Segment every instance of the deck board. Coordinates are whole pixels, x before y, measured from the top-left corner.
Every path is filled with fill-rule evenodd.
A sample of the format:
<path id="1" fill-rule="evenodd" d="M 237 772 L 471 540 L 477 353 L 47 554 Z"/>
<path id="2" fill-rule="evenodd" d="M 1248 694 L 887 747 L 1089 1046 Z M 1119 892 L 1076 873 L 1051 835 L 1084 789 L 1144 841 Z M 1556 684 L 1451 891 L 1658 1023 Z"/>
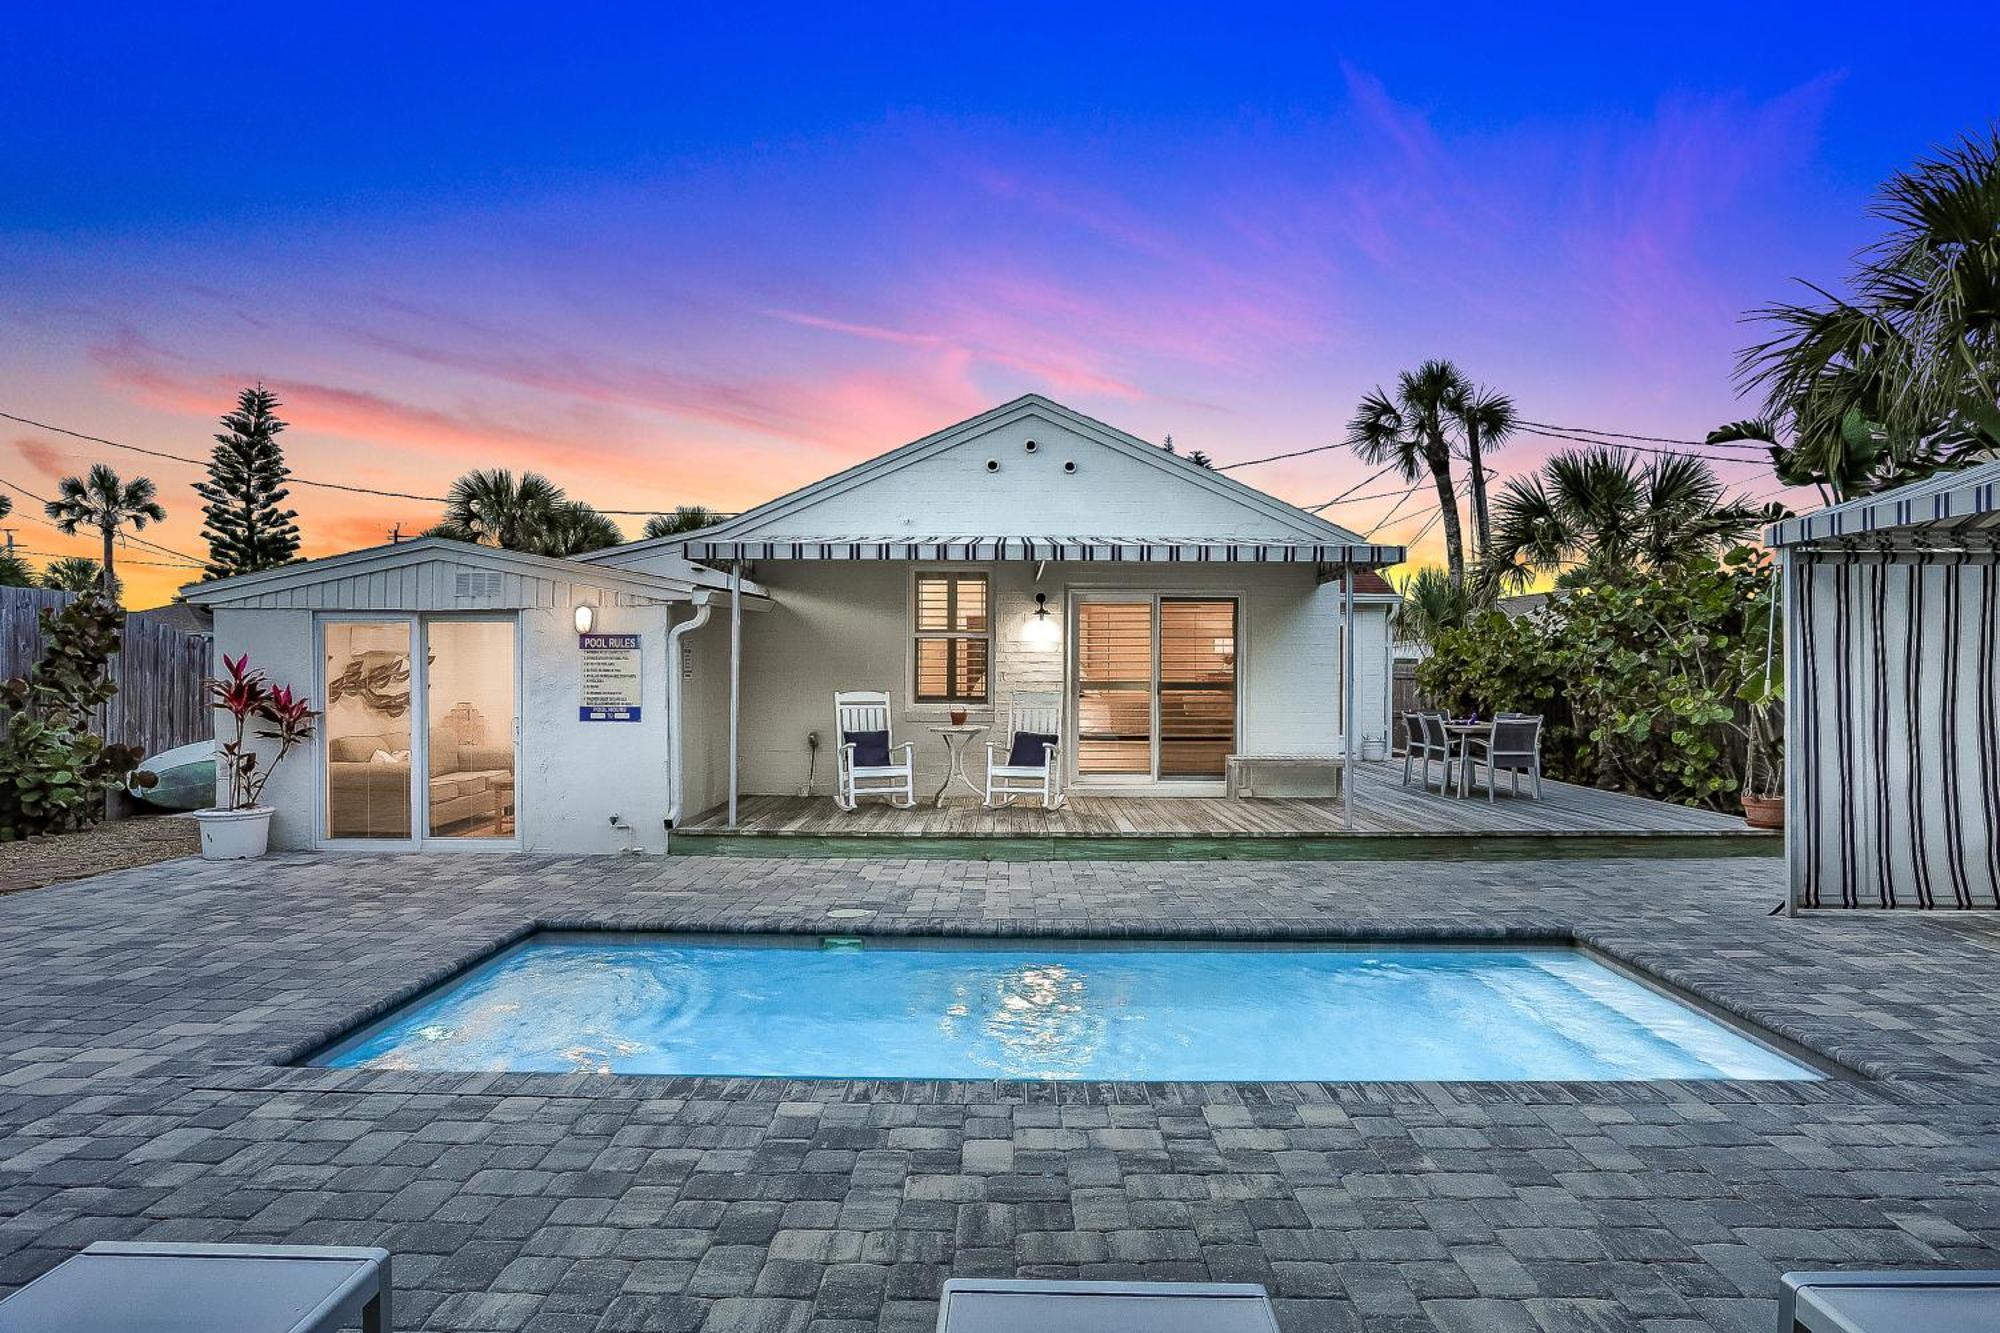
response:
<path id="1" fill-rule="evenodd" d="M 926 801 L 907 811 L 869 800 L 854 812 L 841 811 L 828 797 L 746 796 L 740 799 L 737 834 L 805 838 L 1282 838 L 1467 836 L 1542 837 L 1753 836 L 1738 817 L 1547 780 L 1542 800 L 1512 796 L 1504 786 L 1490 804 L 1481 789 L 1468 800 L 1401 783 L 1401 763 L 1357 763 L 1353 833 L 1346 831 L 1339 800 L 1122 797 L 1073 792 L 1063 810 L 1045 811 L 1030 802 L 990 811 L 968 796 L 936 809 Z M 683 826 L 683 834 L 729 834 L 725 812 L 717 809 Z"/>

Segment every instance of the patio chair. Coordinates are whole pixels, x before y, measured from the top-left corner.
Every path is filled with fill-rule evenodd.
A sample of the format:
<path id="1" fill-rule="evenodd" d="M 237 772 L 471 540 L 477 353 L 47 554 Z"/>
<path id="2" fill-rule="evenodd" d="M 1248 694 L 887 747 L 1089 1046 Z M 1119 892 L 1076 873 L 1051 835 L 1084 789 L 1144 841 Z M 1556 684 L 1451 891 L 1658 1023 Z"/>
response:
<path id="1" fill-rule="evenodd" d="M 897 809 L 915 807 L 913 744 L 906 742 L 898 746 L 893 741 L 889 694 L 878 691 L 840 691 L 834 695 L 837 737 L 835 802 L 842 810 L 854 811 L 863 796 L 885 796 Z"/>
<path id="2" fill-rule="evenodd" d="M 1497 771 L 1503 769 L 1510 772 L 1511 794 L 1520 795 L 1519 777 L 1524 771 L 1531 775 L 1535 800 L 1542 797 L 1539 748 L 1539 739 L 1543 718 L 1532 715 L 1507 714 L 1496 717 L 1490 737 L 1472 737 L 1467 744 L 1474 768 L 1483 761 L 1486 765 L 1489 804 L 1495 799 Z"/>
<path id="3" fill-rule="evenodd" d="M 1063 802 L 1060 760 L 1063 711 L 1062 695 L 1051 692 L 1017 692 L 1010 700 L 1007 744 L 987 743 L 987 774 L 984 805 L 989 808 L 1005 807 L 1021 796 L 1038 796 L 1045 811 L 1059 808 Z"/>
<path id="4" fill-rule="evenodd" d="M 1416 713 L 1422 743 L 1418 753 L 1421 764 L 1421 781 L 1427 790 L 1430 785 L 1429 768 L 1433 760 L 1441 762 L 1440 794 L 1446 792 L 1451 785 L 1457 759 L 1452 736 L 1446 728 L 1443 713 Z"/>
<path id="5" fill-rule="evenodd" d="M 1427 748 L 1420 713 L 1416 711 L 1407 711 L 1398 715 L 1403 729 L 1403 745 L 1405 762 L 1401 785 L 1408 786 L 1412 776 L 1414 762 L 1422 756 Z"/>

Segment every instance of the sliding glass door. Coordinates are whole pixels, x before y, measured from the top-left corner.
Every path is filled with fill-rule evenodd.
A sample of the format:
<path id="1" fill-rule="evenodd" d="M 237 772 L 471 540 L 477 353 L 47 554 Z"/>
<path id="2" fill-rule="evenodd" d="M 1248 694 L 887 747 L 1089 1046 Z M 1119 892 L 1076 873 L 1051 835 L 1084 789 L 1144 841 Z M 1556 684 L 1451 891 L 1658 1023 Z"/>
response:
<path id="1" fill-rule="evenodd" d="M 322 721 L 324 763 L 326 838 L 336 840 L 404 841 L 412 837 L 412 759 L 414 748 L 411 650 L 413 626 L 408 619 L 390 620 L 332 620 L 322 625 L 325 712 Z"/>
<path id="2" fill-rule="evenodd" d="M 430 837 L 463 839 L 512 838 L 515 829 L 516 625 L 512 620 L 431 620 L 424 625 L 426 645 L 427 755 L 426 828 Z"/>
<path id="3" fill-rule="evenodd" d="M 1114 785 L 1133 782 L 1219 781 L 1236 742 L 1238 614 L 1236 599 L 1120 594 L 1083 594 L 1076 599 L 1073 663 L 1077 725 L 1076 776 L 1080 783 Z"/>
<path id="4" fill-rule="evenodd" d="M 324 841 L 387 843 L 435 839 L 457 844 L 511 844 L 515 838 L 518 721 L 518 623 L 512 618 L 411 617 L 374 619 L 336 615 L 320 622 L 326 706 L 323 727 Z"/>

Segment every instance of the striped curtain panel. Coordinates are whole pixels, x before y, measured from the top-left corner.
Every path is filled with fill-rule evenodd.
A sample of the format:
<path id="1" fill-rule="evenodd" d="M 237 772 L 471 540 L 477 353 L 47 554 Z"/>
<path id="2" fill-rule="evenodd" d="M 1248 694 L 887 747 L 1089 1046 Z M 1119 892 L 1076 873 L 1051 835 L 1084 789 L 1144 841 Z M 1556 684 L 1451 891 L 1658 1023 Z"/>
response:
<path id="1" fill-rule="evenodd" d="M 1994 554 L 1859 551 L 1829 554 L 1790 552 L 1790 661 L 1788 854 L 1794 904 L 1808 908 L 1992 909 L 2000 906 L 2000 567 Z"/>

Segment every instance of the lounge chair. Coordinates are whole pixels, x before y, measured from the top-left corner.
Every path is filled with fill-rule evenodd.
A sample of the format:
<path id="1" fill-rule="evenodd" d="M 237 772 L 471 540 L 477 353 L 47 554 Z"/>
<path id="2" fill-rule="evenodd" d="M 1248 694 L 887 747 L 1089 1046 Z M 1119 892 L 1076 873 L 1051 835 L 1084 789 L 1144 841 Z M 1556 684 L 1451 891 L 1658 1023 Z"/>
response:
<path id="1" fill-rule="evenodd" d="M 96 1242 L 0 1302 L 0 1333 L 105 1333 L 109 1330 L 146 1330 L 150 1333 L 330 1333 L 358 1325 L 366 1333 L 388 1333 L 392 1328 L 390 1254 L 378 1248 L 176 1242 Z"/>
<path id="2" fill-rule="evenodd" d="M 893 742 L 890 700 L 886 691 L 841 691 L 834 695 L 836 722 L 836 804 L 845 810 L 854 811 L 861 797 L 878 796 L 886 798 L 898 808 L 909 809 L 915 806 L 913 744 Z"/>
<path id="3" fill-rule="evenodd" d="M 987 743 L 987 776 L 983 805 L 991 809 L 1009 805 L 1020 796 L 1036 796 L 1045 810 L 1059 809 L 1064 799 L 1061 789 L 1061 750 L 1063 703 L 1060 694 L 1044 692 L 1019 692 L 1010 699 L 1007 743 Z"/>
<path id="4" fill-rule="evenodd" d="M 1778 1333 L 1904 1333 L 1912 1329 L 1929 1333 L 1969 1333 L 2000 1328 L 2000 1270 L 1928 1271 L 1894 1270 L 1847 1270 L 1827 1272 L 1792 1272 L 1781 1275 Z"/>
<path id="5" fill-rule="evenodd" d="M 936 1333 L 1163 1333 L 1166 1329 L 1181 1333 L 1278 1333 L 1278 1327 L 1266 1289 L 1258 1285 L 1235 1283 L 1076 1281 L 956 1278 L 943 1283 Z"/>

